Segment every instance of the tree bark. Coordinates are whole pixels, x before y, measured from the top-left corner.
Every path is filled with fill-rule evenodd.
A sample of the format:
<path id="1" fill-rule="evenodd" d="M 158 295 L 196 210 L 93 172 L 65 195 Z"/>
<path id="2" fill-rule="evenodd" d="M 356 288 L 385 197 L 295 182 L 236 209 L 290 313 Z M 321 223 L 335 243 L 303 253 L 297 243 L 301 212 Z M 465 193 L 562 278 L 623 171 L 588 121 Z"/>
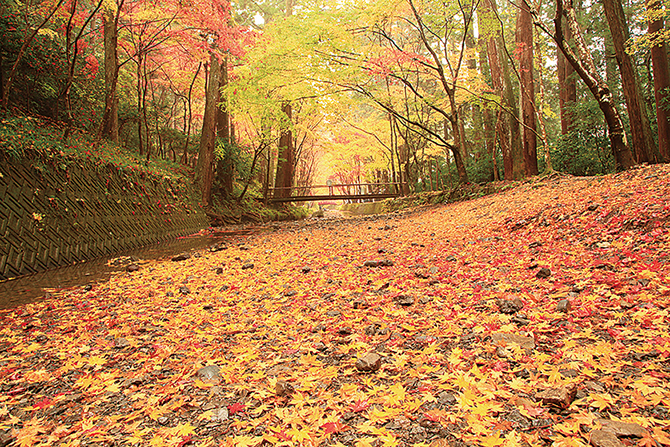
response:
<path id="1" fill-rule="evenodd" d="M 291 196 L 291 190 L 293 186 L 294 170 L 294 161 L 293 133 L 290 127 L 292 120 L 292 108 L 291 103 L 287 101 L 284 105 L 282 109 L 289 123 L 287 127 L 281 131 L 279 143 L 279 148 L 276 174 L 274 198 L 283 198 Z"/>
<path id="2" fill-rule="evenodd" d="M 557 53 L 557 67 L 559 95 L 559 102 L 561 122 L 561 134 L 566 135 L 570 132 L 573 125 L 573 113 L 571 109 L 575 105 L 577 98 L 576 78 L 574 69 L 568 61 L 563 53 L 558 48 Z M 572 34 L 569 28 L 564 27 L 565 40 L 567 45 L 572 45 Z"/>
<path id="3" fill-rule="evenodd" d="M 231 119 L 230 114 L 227 109 L 226 100 L 219 95 L 218 103 L 221 104 L 217 109 L 217 134 L 221 144 L 225 144 L 225 150 L 223 159 L 219 161 L 217 168 L 217 179 L 221 187 L 221 192 L 224 197 L 231 198 L 233 194 L 234 166 L 231 151 L 233 142 L 231 136 Z M 221 64 L 221 71 L 219 83 L 219 93 L 228 83 L 228 58 L 226 55 Z"/>
<path id="4" fill-rule="evenodd" d="M 522 122 L 523 122 L 522 133 L 522 150 L 526 177 L 538 174 L 537 154 L 536 121 L 535 90 L 533 68 L 533 55 L 534 51 L 533 38 L 533 27 L 530 9 L 527 0 L 522 0 L 517 15 L 516 41 L 519 54 L 519 66 Z"/>
<path id="5" fill-rule="evenodd" d="M 505 84 L 505 75 L 503 67 L 504 60 L 501 56 L 500 46 L 503 45 L 499 30 L 497 30 L 490 34 L 487 43 L 487 52 L 493 87 L 495 92 L 499 97 L 501 102 L 500 107 L 508 110 L 507 98 Z M 504 175 L 505 179 L 510 180 L 514 178 L 514 166 L 511 133 L 509 124 L 508 113 L 498 113 L 497 116 L 495 130 L 500 146 L 503 162 Z M 482 3 L 482 7 L 485 14 L 489 14 L 493 12 L 496 6 L 494 0 L 487 0 Z"/>
<path id="6" fill-rule="evenodd" d="M 552 36 L 567 59 L 592 93 L 605 117 L 612 151 L 615 161 L 617 170 L 627 170 L 636 164 L 627 143 L 622 120 L 614 105 L 612 94 L 607 84 L 602 79 L 596 70 L 595 65 L 583 39 L 572 5 L 567 1 L 564 5 L 564 0 L 556 0 L 556 15 L 554 20 L 555 32 Z M 576 53 L 566 45 L 563 33 L 562 17 L 565 16 L 567 24 L 571 31 L 575 41 Z"/>
<path id="7" fill-rule="evenodd" d="M 651 37 L 652 46 L 651 49 L 651 55 L 654 79 L 654 91 L 656 106 L 656 112 L 658 128 L 658 136 L 659 150 L 661 161 L 670 162 L 670 112 L 663 105 L 664 100 L 667 96 L 667 91 L 670 87 L 670 71 L 668 61 L 667 46 L 662 36 L 665 27 L 663 9 L 662 4 L 660 0 L 648 0 L 646 6 L 649 12 L 653 12 L 652 17 L 648 24 L 648 33 Z"/>
<path id="8" fill-rule="evenodd" d="M 102 15 L 103 19 L 104 39 L 104 55 L 105 83 L 105 107 L 101 124 L 100 136 L 101 136 L 117 143 L 119 138 L 118 106 L 117 87 L 119 67 L 118 62 L 118 22 L 120 10 L 123 1 L 121 1 L 121 5 L 117 5 L 117 11 L 106 8 Z"/>
<path id="9" fill-rule="evenodd" d="M 208 87 L 206 93 L 206 101 L 201 136 L 197 168 L 196 172 L 197 180 L 201 187 L 201 203 L 206 209 L 212 206 L 212 188 L 213 178 L 214 150 L 216 142 L 216 113 L 220 71 L 219 62 L 217 56 L 212 53 L 210 59 L 210 65 Z"/>
<path id="10" fill-rule="evenodd" d="M 625 46 L 630 37 L 625 15 L 620 0 L 603 0 L 603 6 L 611 34 L 617 62 L 621 76 L 622 88 L 628 112 L 630 122 L 632 139 L 632 147 L 636 162 L 641 163 L 650 161 L 650 154 L 653 154 L 653 138 L 644 100 L 640 87 L 638 73 L 630 57 L 626 51 Z"/>

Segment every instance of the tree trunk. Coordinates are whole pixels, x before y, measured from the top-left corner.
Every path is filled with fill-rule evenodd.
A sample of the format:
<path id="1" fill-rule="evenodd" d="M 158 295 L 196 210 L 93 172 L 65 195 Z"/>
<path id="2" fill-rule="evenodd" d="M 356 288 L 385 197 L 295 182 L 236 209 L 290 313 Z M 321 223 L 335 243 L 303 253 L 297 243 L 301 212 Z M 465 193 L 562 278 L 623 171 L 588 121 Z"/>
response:
<path id="1" fill-rule="evenodd" d="M 205 110 L 203 118 L 203 126 L 201 135 L 198 162 L 196 173 L 198 182 L 201 186 L 202 195 L 201 200 L 202 205 L 206 208 L 211 207 L 212 201 L 213 168 L 214 160 L 214 151 L 216 140 L 216 113 L 220 71 L 218 57 L 212 53 L 210 59 L 210 65 L 208 87 L 206 93 L 206 99 Z"/>
<path id="2" fill-rule="evenodd" d="M 543 112 L 545 104 L 545 89 L 543 79 L 543 69 L 545 62 L 540 42 L 536 40 L 536 56 L 538 60 L 537 66 L 538 68 L 538 78 L 539 90 L 538 94 L 539 106 L 537 115 L 543 149 L 545 165 L 545 172 L 552 172 L 553 168 L 551 158 L 546 127 Z"/>
<path id="3" fill-rule="evenodd" d="M 498 114 L 496 125 L 496 133 L 500 142 L 501 151 L 503 159 L 504 172 L 506 181 L 522 177 L 523 160 L 521 146 L 519 127 L 517 119 L 518 113 L 516 98 L 511 81 L 508 62 L 503 53 L 504 43 L 502 36 L 502 30 L 498 28 L 490 34 L 487 43 L 487 51 L 494 90 L 500 99 L 500 110 L 503 112 Z M 483 4 L 483 14 L 495 13 L 496 5 L 494 0 L 486 0 Z"/>
<path id="4" fill-rule="evenodd" d="M 667 47 L 663 36 L 664 28 L 664 11 L 660 0 L 648 0 L 646 6 L 649 11 L 653 11 L 653 19 L 649 21 L 648 28 L 648 33 L 651 37 L 652 46 L 651 51 L 651 55 L 654 78 L 654 92 L 656 104 L 656 112 L 658 127 L 658 135 L 659 151 L 661 159 L 666 163 L 670 162 L 670 112 L 663 106 L 664 98 L 667 98 L 667 91 L 670 87 L 670 71 L 668 62 Z"/>
<path id="5" fill-rule="evenodd" d="M 635 163 L 627 143 L 622 120 L 614 105 L 612 94 L 608 86 L 601 78 L 596 69 L 590 52 L 588 51 L 571 4 L 562 0 L 557 0 L 556 5 L 556 16 L 554 20 L 555 32 L 552 36 L 567 59 L 592 93 L 605 117 L 608 128 L 608 133 L 617 170 L 624 170 L 634 167 Z M 567 46 L 564 39 L 562 21 L 564 15 L 575 41 L 576 54 L 571 48 Z"/>
<path id="6" fill-rule="evenodd" d="M 526 0 L 522 0 L 517 15 L 516 41 L 519 54 L 520 88 L 521 102 L 522 126 L 522 151 L 526 176 L 538 175 L 537 155 L 535 89 L 533 76 L 533 27 L 530 8 Z"/>
<path id="7" fill-rule="evenodd" d="M 290 102 L 286 102 L 283 107 L 282 110 L 288 120 L 288 127 L 281 131 L 279 143 L 279 149 L 275 185 L 275 190 L 274 197 L 277 198 L 291 197 L 291 189 L 293 185 L 294 171 L 294 160 L 293 134 L 290 127 L 292 120 L 292 107 Z"/>
<path id="8" fill-rule="evenodd" d="M 105 83 L 105 107 L 102 118 L 100 136 L 117 143 L 119 138 L 118 106 L 117 87 L 119 66 L 118 65 L 118 22 L 120 7 L 116 11 L 106 8 L 102 15 L 103 19 L 104 39 L 104 55 Z"/>
<path id="9" fill-rule="evenodd" d="M 218 162 L 217 171 L 217 179 L 221 187 L 221 192 L 224 197 L 231 198 L 233 194 L 234 166 L 232 155 L 231 121 L 230 114 L 227 109 L 226 100 L 219 95 L 218 103 L 222 105 L 217 108 L 217 134 L 221 144 L 224 144 L 225 150 L 223 159 Z M 221 73 L 219 83 L 219 93 L 228 83 L 228 58 L 226 55 L 221 64 Z"/>
<path id="10" fill-rule="evenodd" d="M 561 123 L 561 134 L 565 135 L 569 133 L 573 125 L 573 112 L 571 109 L 575 105 L 577 98 L 576 78 L 574 69 L 568 61 L 563 53 L 558 48 L 557 53 L 557 67 L 559 95 L 559 100 Z M 570 28 L 564 26 L 566 44 L 571 46 L 573 40 Z"/>
<path id="11" fill-rule="evenodd" d="M 187 108 L 188 112 L 187 113 L 185 109 L 185 114 L 188 113 L 188 117 L 185 117 L 187 127 L 186 132 L 186 137 L 184 145 L 183 152 L 181 160 L 181 164 L 188 165 L 188 149 L 190 140 L 190 136 L 192 125 L 192 102 L 191 100 L 192 96 L 192 92 L 194 84 L 198 76 L 202 66 L 202 62 L 200 62 L 192 80 L 190 84 L 186 101 Z"/>
<path id="12" fill-rule="evenodd" d="M 630 122 L 632 138 L 632 147 L 636 162 L 641 163 L 650 161 L 650 156 L 653 152 L 653 138 L 650 124 L 646 109 L 645 103 L 640 86 L 638 74 L 630 56 L 626 51 L 625 46 L 630 37 L 625 15 L 620 0 L 603 0 L 604 10 L 610 29 L 617 62 L 621 75 L 622 87 L 627 107 Z"/>

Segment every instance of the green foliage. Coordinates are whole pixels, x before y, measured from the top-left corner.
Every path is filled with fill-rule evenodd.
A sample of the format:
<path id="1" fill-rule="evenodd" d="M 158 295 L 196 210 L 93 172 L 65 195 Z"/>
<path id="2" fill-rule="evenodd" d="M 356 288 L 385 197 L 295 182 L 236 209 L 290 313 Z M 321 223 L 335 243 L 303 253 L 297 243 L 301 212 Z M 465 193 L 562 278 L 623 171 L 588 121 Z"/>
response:
<path id="1" fill-rule="evenodd" d="M 25 157 L 31 157 L 42 163 L 52 166 L 57 169 L 66 169 L 70 163 L 85 164 L 89 166 L 112 166 L 118 169 L 143 172 L 151 176 L 187 179 L 191 175 L 186 167 L 163 160 L 155 160 L 150 163 L 121 147 L 110 142 L 96 142 L 90 135 L 83 133 L 74 133 L 64 142 L 62 138 L 64 129 L 60 126 L 38 118 L 18 116 L 0 120 L 0 153 L 13 159 L 18 160 Z"/>
<path id="2" fill-rule="evenodd" d="M 550 151 L 553 166 L 555 170 L 579 176 L 594 175 L 600 175 L 614 172 L 615 165 L 606 128 L 603 121 L 602 116 L 595 101 L 587 101 L 577 104 L 572 110 L 573 116 L 578 117 L 570 133 L 566 135 L 559 136 Z"/>
<path id="3" fill-rule="evenodd" d="M 475 183 L 483 183 L 493 181 L 493 159 L 487 155 L 474 159 L 470 160 L 466 168 L 470 182 Z"/>

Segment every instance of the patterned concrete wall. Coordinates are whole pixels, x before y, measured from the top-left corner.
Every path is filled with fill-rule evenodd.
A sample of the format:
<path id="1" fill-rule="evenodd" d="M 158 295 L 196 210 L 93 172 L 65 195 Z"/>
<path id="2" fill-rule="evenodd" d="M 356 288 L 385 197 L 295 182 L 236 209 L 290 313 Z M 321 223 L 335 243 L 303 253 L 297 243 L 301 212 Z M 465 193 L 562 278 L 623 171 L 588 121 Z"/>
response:
<path id="1" fill-rule="evenodd" d="M 65 169 L 25 160 L 21 163 L 0 157 L 0 280 L 112 254 L 198 231 L 208 225 L 206 216 L 191 199 L 193 195 L 188 186 L 180 185 L 168 178 L 158 179 L 145 174 L 124 170 L 111 165 L 85 168 L 72 163 Z"/>

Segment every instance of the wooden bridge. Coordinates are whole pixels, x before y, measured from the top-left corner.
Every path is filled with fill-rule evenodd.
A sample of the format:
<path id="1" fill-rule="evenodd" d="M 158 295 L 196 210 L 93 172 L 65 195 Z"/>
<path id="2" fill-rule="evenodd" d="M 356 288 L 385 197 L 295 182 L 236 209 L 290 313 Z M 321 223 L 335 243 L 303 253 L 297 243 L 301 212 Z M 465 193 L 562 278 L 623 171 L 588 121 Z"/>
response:
<path id="1" fill-rule="evenodd" d="M 275 203 L 298 202 L 340 200 L 363 201 L 378 200 L 382 199 L 399 197 L 401 195 L 400 190 L 400 183 L 359 183 L 355 184 L 345 184 L 317 185 L 308 187 L 276 188 L 269 188 L 265 200 L 268 203 Z M 284 196 L 279 192 L 289 190 L 289 194 L 296 193 L 296 195 Z M 321 192 L 323 193 L 314 194 L 315 190 Z"/>

